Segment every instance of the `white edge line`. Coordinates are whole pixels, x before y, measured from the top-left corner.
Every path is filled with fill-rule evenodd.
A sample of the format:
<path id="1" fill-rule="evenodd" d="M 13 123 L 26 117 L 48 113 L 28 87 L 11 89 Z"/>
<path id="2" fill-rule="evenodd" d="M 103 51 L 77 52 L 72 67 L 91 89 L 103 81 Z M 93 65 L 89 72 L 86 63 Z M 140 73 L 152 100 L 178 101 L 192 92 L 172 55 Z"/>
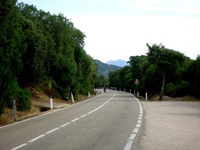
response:
<path id="1" fill-rule="evenodd" d="M 136 127 L 136 128 L 140 128 L 141 124 L 137 124 Z"/>
<path id="2" fill-rule="evenodd" d="M 134 128 L 133 133 L 136 133 L 140 130 L 138 128 Z"/>
<path id="3" fill-rule="evenodd" d="M 131 134 L 130 138 L 129 136 L 129 140 L 133 140 L 132 141 L 135 139 L 136 135 L 135 132 L 134 134 Z"/>
<path id="4" fill-rule="evenodd" d="M 132 146 L 133 140 L 128 140 L 128 141 L 124 149 L 125 150 L 130 150 Z"/>
<path id="5" fill-rule="evenodd" d="M 132 145 L 135 138 L 138 132 L 142 122 L 141 120 L 143 116 L 143 110 L 142 105 L 138 99 L 134 96 L 132 95 L 136 100 L 138 102 L 140 111 L 139 114 L 138 118 L 138 122 L 135 127 L 128 140 L 124 149 L 125 150 L 131 150 Z"/>

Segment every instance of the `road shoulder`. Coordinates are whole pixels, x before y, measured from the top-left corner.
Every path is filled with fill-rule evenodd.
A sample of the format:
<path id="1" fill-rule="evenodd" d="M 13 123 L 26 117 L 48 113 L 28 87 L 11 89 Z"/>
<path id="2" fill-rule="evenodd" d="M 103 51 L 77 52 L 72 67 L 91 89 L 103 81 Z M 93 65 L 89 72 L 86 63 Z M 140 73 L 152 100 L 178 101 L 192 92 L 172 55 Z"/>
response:
<path id="1" fill-rule="evenodd" d="M 180 101 L 176 102 L 142 102 L 143 107 L 145 114 L 143 119 L 143 123 L 138 140 L 136 140 L 137 149 L 145 150 L 164 149 L 177 149 L 186 150 L 191 149 L 195 150 L 199 149 L 200 145 L 200 133 L 199 129 L 200 119 L 200 102 L 183 102 Z"/>

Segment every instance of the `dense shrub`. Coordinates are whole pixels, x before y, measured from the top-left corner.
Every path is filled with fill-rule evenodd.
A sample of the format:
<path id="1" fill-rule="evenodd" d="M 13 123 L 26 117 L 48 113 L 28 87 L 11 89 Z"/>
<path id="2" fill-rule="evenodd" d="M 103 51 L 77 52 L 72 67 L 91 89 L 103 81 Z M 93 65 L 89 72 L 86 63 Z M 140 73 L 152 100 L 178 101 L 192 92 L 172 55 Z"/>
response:
<path id="1" fill-rule="evenodd" d="M 187 81 L 181 81 L 176 87 L 176 96 L 182 96 L 189 95 L 191 92 L 191 86 L 189 82 Z"/>
<path id="2" fill-rule="evenodd" d="M 172 97 L 176 95 L 176 86 L 172 83 L 170 83 L 166 85 L 165 90 L 166 95 L 171 96 L 172 96 Z"/>
<path id="3" fill-rule="evenodd" d="M 29 90 L 27 89 L 21 89 L 18 94 L 17 99 L 17 109 L 21 111 L 24 110 L 30 110 L 31 106 L 31 94 Z"/>

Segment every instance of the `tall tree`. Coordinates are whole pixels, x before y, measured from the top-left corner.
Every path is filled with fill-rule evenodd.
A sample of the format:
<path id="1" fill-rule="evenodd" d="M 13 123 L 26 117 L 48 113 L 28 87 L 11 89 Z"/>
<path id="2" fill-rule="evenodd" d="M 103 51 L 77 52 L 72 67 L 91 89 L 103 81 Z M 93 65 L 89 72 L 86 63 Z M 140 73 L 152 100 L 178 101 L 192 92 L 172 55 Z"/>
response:
<path id="1" fill-rule="evenodd" d="M 159 45 L 154 44 L 153 46 L 149 46 L 148 42 L 147 44 L 147 48 L 148 46 L 149 51 L 148 54 L 147 52 L 148 60 L 151 64 L 155 64 L 157 68 L 160 72 L 162 76 L 162 85 L 161 87 L 160 96 L 159 100 L 163 100 L 164 90 L 165 85 L 166 77 L 171 75 L 175 73 L 177 69 L 184 60 L 183 54 L 178 52 L 171 49 L 166 48 L 162 45 L 161 44 Z"/>
<path id="2" fill-rule="evenodd" d="M 17 77 L 23 66 L 22 62 L 21 61 L 21 55 L 23 54 L 24 50 L 22 46 L 23 33 L 21 29 L 20 23 L 20 19 L 18 15 L 18 10 L 16 6 L 16 0 L 1 0 L 0 7 L 0 115 L 4 110 L 5 105 L 10 106 L 12 105 L 12 98 L 16 96 L 18 93 L 16 86 L 18 89 Z"/>
<path id="3" fill-rule="evenodd" d="M 192 95 L 199 97 L 200 97 L 200 55 L 198 55 L 196 59 L 196 60 L 193 61 L 188 68 L 187 73 L 186 73 L 188 81 L 191 83 L 192 86 L 192 90 L 191 88 Z"/>
<path id="4" fill-rule="evenodd" d="M 136 91 L 136 88 L 138 88 L 138 85 L 135 85 L 135 82 L 137 78 L 140 81 L 142 81 L 142 77 L 144 77 L 143 70 L 143 68 L 147 67 L 145 66 L 147 63 L 147 56 L 142 55 L 140 56 L 131 56 L 129 57 L 130 61 L 128 62 L 131 66 L 132 74 L 132 84 L 131 88 L 133 86 Z M 140 82 L 139 87 L 139 88 L 141 89 L 143 88 L 140 88 L 141 87 L 143 86 L 143 82 Z M 143 91 L 139 91 L 141 92 Z"/>

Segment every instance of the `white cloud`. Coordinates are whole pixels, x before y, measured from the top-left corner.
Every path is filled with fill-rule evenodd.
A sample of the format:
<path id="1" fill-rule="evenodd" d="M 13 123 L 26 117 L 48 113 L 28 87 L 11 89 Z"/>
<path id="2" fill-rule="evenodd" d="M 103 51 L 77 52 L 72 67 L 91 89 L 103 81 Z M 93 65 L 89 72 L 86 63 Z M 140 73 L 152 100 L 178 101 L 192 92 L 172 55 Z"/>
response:
<path id="1" fill-rule="evenodd" d="M 200 15 L 200 1 L 198 0 L 162 0 L 137 0 L 139 1 L 132 2 L 123 7 L 126 9 L 133 9 L 147 11 L 160 12 L 167 13 L 165 12 L 174 13 L 180 13 L 187 14 Z"/>
<path id="2" fill-rule="evenodd" d="M 166 47 L 183 52 L 188 56 L 195 59 L 199 51 L 196 47 L 200 47 L 198 45 L 199 41 L 196 39 L 200 39 L 200 28 L 199 30 L 200 22 L 198 19 L 192 18 L 172 16 L 158 17 L 160 16 L 117 16 L 101 15 L 97 16 L 90 15 L 88 16 L 71 16 L 72 20 L 77 28 L 86 33 L 86 41 L 85 49 L 88 54 L 97 59 L 101 60 L 105 62 L 111 59 L 121 59 L 128 60 L 129 57 L 135 55 L 141 55 L 146 54 L 147 50 L 146 43 L 152 44 L 157 43 L 157 44 L 161 43 L 165 45 Z"/>
<path id="3" fill-rule="evenodd" d="M 84 3 L 84 1 L 93 2 L 103 2 L 107 0 L 82 0 Z"/>

